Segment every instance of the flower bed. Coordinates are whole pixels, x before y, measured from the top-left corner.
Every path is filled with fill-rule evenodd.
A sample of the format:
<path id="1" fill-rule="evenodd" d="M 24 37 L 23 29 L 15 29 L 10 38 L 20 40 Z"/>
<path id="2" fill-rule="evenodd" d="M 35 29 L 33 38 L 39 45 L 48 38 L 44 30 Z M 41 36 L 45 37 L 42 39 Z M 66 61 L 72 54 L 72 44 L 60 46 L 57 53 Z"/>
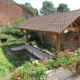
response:
<path id="1" fill-rule="evenodd" d="M 75 52 L 71 52 L 71 49 L 67 49 L 58 53 L 56 53 L 55 58 L 54 58 L 50 60 L 46 60 L 48 59 L 44 58 L 40 61 L 37 60 L 31 63 L 30 62 L 26 62 L 23 66 L 19 67 L 12 72 L 12 75 L 10 80 L 44 80 L 44 78 L 46 78 L 45 72 L 48 70 L 54 70 L 60 67 L 60 66 L 66 68 L 64 69 L 69 69 L 70 70 L 74 73 L 75 73 L 80 70 L 80 49 L 76 50 Z M 18 78 L 20 79 L 15 79 Z"/>
<path id="2" fill-rule="evenodd" d="M 71 40 L 77 40 L 77 34 L 76 30 L 66 30 L 64 31 L 65 35 L 65 40 L 69 42 Z"/>

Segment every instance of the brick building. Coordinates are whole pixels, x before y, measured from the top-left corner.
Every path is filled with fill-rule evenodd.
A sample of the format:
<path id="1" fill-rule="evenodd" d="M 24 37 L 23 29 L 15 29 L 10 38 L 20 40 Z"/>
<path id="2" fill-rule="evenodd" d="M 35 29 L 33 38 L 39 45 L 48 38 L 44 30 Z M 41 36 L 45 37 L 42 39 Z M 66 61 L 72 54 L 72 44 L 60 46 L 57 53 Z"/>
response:
<path id="1" fill-rule="evenodd" d="M 26 18 L 27 19 L 29 14 L 30 14 L 32 13 L 28 10 L 24 8 L 23 7 L 12 0 L 0 0 L 0 26 L 8 25 L 7 24 L 8 22 L 12 23 L 16 22 L 14 21 L 21 17 Z"/>

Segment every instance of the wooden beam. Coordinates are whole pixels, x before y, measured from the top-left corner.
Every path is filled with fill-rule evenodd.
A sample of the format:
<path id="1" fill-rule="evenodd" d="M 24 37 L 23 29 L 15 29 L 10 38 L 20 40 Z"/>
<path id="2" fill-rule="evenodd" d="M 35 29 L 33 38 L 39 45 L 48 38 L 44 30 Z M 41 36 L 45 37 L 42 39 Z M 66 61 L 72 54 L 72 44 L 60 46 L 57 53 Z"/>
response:
<path id="1" fill-rule="evenodd" d="M 78 28 L 79 26 L 76 22 L 73 22 Z"/>
<path id="2" fill-rule="evenodd" d="M 66 27 L 63 31 L 60 32 L 61 33 L 65 32 L 64 31 L 64 30 L 69 29 L 67 30 L 75 29 L 79 29 L 79 26 L 79 25 L 75 22 L 72 23 Z M 77 26 L 78 26 L 78 27 L 76 27 L 72 25 L 75 24 Z"/>
<path id="3" fill-rule="evenodd" d="M 78 39 L 78 48 L 80 48 L 80 33 L 79 29 L 75 30 L 77 31 Z"/>
<path id="4" fill-rule="evenodd" d="M 65 29 L 69 30 L 73 30 L 74 29 L 75 30 L 80 28 L 76 27 L 72 26 L 74 27 L 69 27 Z"/>
<path id="5" fill-rule="evenodd" d="M 23 28 L 19 28 L 17 29 L 26 30 L 32 31 L 41 32 L 50 33 L 56 35 L 59 33 L 57 32 L 50 31 L 40 30 L 36 30 Z"/>
<path id="6" fill-rule="evenodd" d="M 26 43 L 30 42 L 29 41 L 28 36 L 28 30 L 26 30 Z"/>
<path id="7" fill-rule="evenodd" d="M 24 33 L 25 36 L 26 34 L 23 30 L 19 29 Z"/>
<path id="8" fill-rule="evenodd" d="M 57 38 L 56 50 L 58 53 L 60 50 L 60 40 L 61 34 L 59 34 L 58 33 Z"/>

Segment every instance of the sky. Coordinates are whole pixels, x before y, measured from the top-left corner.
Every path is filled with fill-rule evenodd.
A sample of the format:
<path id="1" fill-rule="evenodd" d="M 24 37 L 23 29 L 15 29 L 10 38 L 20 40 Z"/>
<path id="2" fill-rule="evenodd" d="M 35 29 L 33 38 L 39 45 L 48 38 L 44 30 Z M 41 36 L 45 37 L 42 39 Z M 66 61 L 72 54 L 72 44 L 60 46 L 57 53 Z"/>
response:
<path id="1" fill-rule="evenodd" d="M 47 1 L 52 1 L 55 7 L 59 7 L 57 6 L 61 3 L 63 3 L 67 4 L 71 11 L 73 10 L 77 10 L 80 9 L 80 0 L 46 0 Z M 23 3 L 24 5 L 25 2 L 29 2 L 33 7 L 38 9 L 39 11 L 42 6 L 42 2 L 45 1 L 45 0 L 13 0 L 18 3 Z"/>

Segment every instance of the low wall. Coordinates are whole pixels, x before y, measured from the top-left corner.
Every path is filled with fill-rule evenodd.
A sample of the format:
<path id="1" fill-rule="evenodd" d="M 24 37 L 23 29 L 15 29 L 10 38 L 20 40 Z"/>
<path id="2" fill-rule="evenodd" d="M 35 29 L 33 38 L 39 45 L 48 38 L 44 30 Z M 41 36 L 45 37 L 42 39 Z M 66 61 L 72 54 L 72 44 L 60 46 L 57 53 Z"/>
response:
<path id="1" fill-rule="evenodd" d="M 63 50 L 69 48 L 73 49 L 74 50 L 78 49 L 78 40 L 70 40 L 69 42 L 65 40 L 65 36 L 64 33 L 61 37 L 61 43 L 60 47 L 61 45 L 61 50 Z M 48 34 L 45 34 L 44 37 L 44 43 L 45 43 L 54 47 L 56 47 L 56 43 L 55 45 L 54 40 L 53 42 Z M 41 41 L 42 39 L 42 33 L 39 32 L 38 35 L 40 39 Z"/>

